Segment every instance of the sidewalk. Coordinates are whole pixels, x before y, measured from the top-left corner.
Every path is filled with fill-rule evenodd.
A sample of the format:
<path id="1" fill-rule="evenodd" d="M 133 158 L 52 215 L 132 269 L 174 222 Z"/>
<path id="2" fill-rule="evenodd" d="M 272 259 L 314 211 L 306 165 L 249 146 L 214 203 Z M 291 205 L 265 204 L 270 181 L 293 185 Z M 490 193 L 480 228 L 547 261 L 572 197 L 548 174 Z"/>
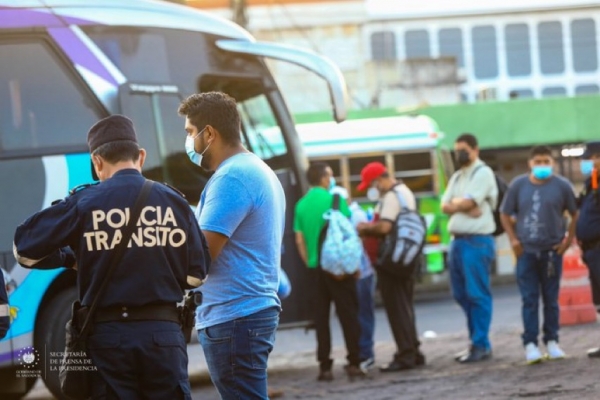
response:
<path id="1" fill-rule="evenodd" d="M 278 330 L 274 350 L 269 361 L 269 387 L 285 391 L 285 398 L 358 400 L 463 399 L 575 399 L 580 400 L 600 398 L 599 360 L 586 358 L 587 348 L 600 346 L 600 323 L 561 327 L 560 342 L 567 355 L 565 360 L 526 366 L 521 342 L 520 297 L 514 284 L 501 287 L 494 287 L 494 315 L 492 323 L 491 338 L 494 353 L 492 360 L 472 365 L 460 365 L 453 360 L 454 354 L 465 349 L 468 344 L 464 315 L 448 294 L 416 302 L 417 326 L 427 363 L 426 367 L 398 373 L 384 374 L 374 368 L 367 379 L 349 382 L 344 373 L 345 351 L 339 324 L 334 315 L 331 322 L 335 380 L 329 383 L 316 381 L 318 370 L 315 354 L 316 341 L 314 331 L 305 333 L 304 329 Z M 201 346 L 197 342 L 189 345 L 189 370 L 194 399 L 215 400 L 219 398 L 210 380 Z M 376 310 L 375 347 L 377 365 L 390 361 L 395 348 L 384 311 L 380 308 Z M 50 398 L 40 381 L 27 399 L 45 400 Z"/>

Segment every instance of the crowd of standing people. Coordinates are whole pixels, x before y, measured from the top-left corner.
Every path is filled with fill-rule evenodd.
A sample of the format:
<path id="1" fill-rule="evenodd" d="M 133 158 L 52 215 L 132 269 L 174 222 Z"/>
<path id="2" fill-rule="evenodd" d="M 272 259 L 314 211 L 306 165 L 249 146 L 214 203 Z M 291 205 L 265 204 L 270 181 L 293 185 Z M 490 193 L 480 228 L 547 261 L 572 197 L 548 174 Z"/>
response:
<path id="1" fill-rule="evenodd" d="M 191 162 L 212 173 L 194 212 L 179 191 L 164 184 L 153 184 L 138 221 L 127 221 L 146 180 L 141 173 L 146 156 L 130 119 L 118 114 L 103 119 L 90 128 L 88 136 L 92 173 L 100 182 L 72 191 L 71 195 L 25 220 L 15 231 L 14 250 L 17 261 L 26 268 L 72 268 L 78 271 L 79 313 L 90 313 L 94 327 L 86 341 L 90 357 L 97 369 L 92 380 L 90 398 L 191 398 L 187 368 L 188 358 L 177 305 L 187 291 L 202 291 L 203 301 L 196 310 L 196 328 L 214 385 L 223 399 L 268 398 L 267 367 L 281 313 L 281 256 L 286 210 L 285 193 L 275 173 L 258 157 L 245 148 L 240 137 L 240 118 L 235 100 L 222 92 L 207 92 L 187 97 L 177 111 L 185 120 L 185 151 Z M 480 159 L 477 138 L 471 134 L 461 134 L 453 144 L 458 169 L 450 179 L 441 203 L 442 211 L 449 216 L 449 230 L 453 237 L 447 259 L 452 295 L 465 314 L 470 343 L 455 359 L 460 363 L 477 363 L 493 357 L 489 334 L 492 315 L 491 268 L 496 254 L 494 235 L 501 226 L 507 234 L 515 256 L 517 282 L 522 297 L 523 343 L 527 363 L 538 363 L 544 358 L 539 345 L 539 298 L 543 301 L 542 341 L 549 359 L 566 357 L 559 345 L 559 316 L 558 295 L 563 255 L 576 238 L 589 268 L 595 303 L 600 305 L 600 202 L 597 171 L 600 166 L 600 142 L 588 143 L 580 171 L 588 177 L 578 204 L 571 182 L 555 173 L 552 150 L 540 145 L 530 150 L 529 173 L 516 177 L 502 194 L 494 171 Z M 316 289 L 309 308 L 314 311 L 319 381 L 333 381 L 329 319 L 333 302 L 342 329 L 347 352 L 345 371 L 350 380 L 365 377 L 375 365 L 374 339 L 375 293 L 378 288 L 397 350 L 378 368 L 383 374 L 415 369 L 426 364 L 416 329 L 413 297 L 417 273 L 424 258 L 420 257 L 402 277 L 381 268 L 380 245 L 395 230 L 401 212 L 418 210 L 415 195 L 406 184 L 389 173 L 385 165 L 376 161 L 364 165 L 358 189 L 378 201 L 372 217 L 335 182 L 331 168 L 326 163 L 313 162 L 306 172 L 310 189 L 295 205 L 293 227 L 299 254 Z M 334 207 L 349 219 L 363 243 L 358 271 L 343 275 L 333 275 L 321 266 L 321 248 L 327 225 L 324 215 Z M 101 290 L 113 255 L 128 224 L 137 222 L 128 247 L 116 268 L 105 294 Z M 0 290 L 0 336 L 7 330 L 8 319 L 5 294 Z M 592 349 L 588 356 L 600 358 L 600 349 Z"/>

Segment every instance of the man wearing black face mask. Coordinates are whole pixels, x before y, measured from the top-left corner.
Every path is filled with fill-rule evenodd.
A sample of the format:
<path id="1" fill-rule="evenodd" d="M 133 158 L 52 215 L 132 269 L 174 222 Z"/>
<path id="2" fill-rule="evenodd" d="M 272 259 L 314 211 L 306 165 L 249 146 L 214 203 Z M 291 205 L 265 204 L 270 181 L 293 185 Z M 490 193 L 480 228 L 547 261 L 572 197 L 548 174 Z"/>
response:
<path id="1" fill-rule="evenodd" d="M 491 346 L 489 340 L 489 330 L 492 313 L 492 302 L 490 286 L 490 269 L 495 256 L 495 246 L 492 234 L 496 229 L 493 213 L 498 197 L 498 189 L 493 171 L 478 158 L 479 152 L 477 140 L 473 135 L 465 133 L 459 136 L 455 142 L 456 160 L 461 169 L 452 176 L 442 199 L 442 211 L 450 216 L 448 228 L 453 236 L 448 259 L 453 296 L 466 314 L 471 345 L 468 350 L 456 356 L 457 361 L 463 363 L 482 361 L 491 358 Z"/>

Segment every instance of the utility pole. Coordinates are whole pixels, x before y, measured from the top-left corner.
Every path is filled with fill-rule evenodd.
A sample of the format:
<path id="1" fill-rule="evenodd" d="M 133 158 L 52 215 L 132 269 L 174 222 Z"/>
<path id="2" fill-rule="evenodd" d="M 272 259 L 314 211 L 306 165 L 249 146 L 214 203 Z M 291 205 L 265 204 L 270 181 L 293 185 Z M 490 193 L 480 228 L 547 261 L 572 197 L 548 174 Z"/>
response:
<path id="1" fill-rule="evenodd" d="M 232 20 L 243 28 L 247 29 L 248 24 L 247 7 L 247 0 L 230 0 L 230 5 L 232 12 Z"/>

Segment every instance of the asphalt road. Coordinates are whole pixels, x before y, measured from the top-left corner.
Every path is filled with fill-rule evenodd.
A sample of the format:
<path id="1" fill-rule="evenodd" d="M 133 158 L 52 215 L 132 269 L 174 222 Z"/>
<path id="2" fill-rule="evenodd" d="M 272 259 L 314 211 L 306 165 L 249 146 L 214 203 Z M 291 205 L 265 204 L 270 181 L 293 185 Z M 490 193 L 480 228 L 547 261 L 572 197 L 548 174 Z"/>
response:
<path id="1" fill-rule="evenodd" d="M 447 291 L 421 300 L 415 305 L 418 331 L 419 335 L 429 338 L 442 335 L 455 334 L 466 334 L 466 323 L 462 311 L 450 296 Z M 494 310 L 492 326 L 492 332 L 513 331 L 521 328 L 520 312 L 520 300 L 518 291 L 515 285 L 493 287 L 494 301 Z M 289 356 L 290 363 L 294 363 L 294 354 L 314 354 L 315 340 L 313 331 L 306 333 L 304 329 L 278 330 L 276 344 L 272 357 Z M 388 346 L 393 342 L 385 314 L 384 309 L 376 309 L 376 316 L 375 340 L 378 348 Z M 193 386 L 193 398 L 210 400 L 219 398 L 211 384 Z M 343 339 L 338 321 L 333 315 L 331 326 L 334 349 L 343 350 Z M 40 380 L 25 399 L 48 400 L 52 398 Z M 201 350 L 198 344 L 190 344 L 190 357 L 202 357 Z M 307 371 L 308 375 L 316 373 L 317 364 L 315 360 L 314 370 Z M 279 373 L 275 373 L 271 381 L 276 383 Z M 283 371 L 280 376 L 286 376 Z M 465 348 L 468 343 L 464 341 Z M 517 335 L 515 341 L 519 340 Z M 377 360 L 383 362 L 388 360 Z"/>

